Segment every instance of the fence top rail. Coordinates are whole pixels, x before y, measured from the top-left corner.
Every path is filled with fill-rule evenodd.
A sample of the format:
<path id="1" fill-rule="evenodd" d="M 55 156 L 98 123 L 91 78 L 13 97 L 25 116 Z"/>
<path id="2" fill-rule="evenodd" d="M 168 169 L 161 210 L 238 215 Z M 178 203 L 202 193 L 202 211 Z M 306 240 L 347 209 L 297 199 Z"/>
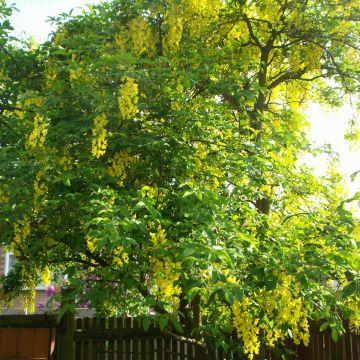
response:
<path id="1" fill-rule="evenodd" d="M 40 328 L 44 328 L 55 327 L 57 324 L 57 316 L 54 314 L 42 314 L 40 315 L 0 315 L 0 328 L 9 328 L 15 327 L 13 328 L 23 327 Z"/>

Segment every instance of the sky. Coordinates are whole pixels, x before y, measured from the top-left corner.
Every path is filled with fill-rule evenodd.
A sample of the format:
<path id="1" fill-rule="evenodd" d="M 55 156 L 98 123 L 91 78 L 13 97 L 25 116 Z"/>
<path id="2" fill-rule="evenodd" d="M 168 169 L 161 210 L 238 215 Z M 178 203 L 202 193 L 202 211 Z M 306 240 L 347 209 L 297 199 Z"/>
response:
<path id="1" fill-rule="evenodd" d="M 360 144 L 358 144 L 357 149 L 351 151 L 350 146 L 344 138 L 348 120 L 354 117 L 354 109 L 349 105 L 345 105 L 339 109 L 335 110 L 326 110 L 317 104 L 311 103 L 308 107 L 306 114 L 310 124 L 310 135 L 315 144 L 320 146 L 326 144 L 330 144 L 334 151 L 338 152 L 340 163 L 340 171 L 344 174 L 350 195 L 360 190 L 360 175 L 355 182 L 350 182 L 350 175 L 360 169 Z M 19 37 L 26 37 L 31 36 L 39 43 L 45 41 L 49 33 L 54 29 L 49 22 L 46 21 L 49 16 L 54 16 L 62 12 L 67 12 L 74 8 L 76 12 L 89 3 L 99 3 L 101 0 L 15 0 L 11 1 L 7 0 L 8 4 L 15 3 L 19 11 L 14 13 L 11 19 L 12 26 L 15 28 L 14 34 Z M 323 159 L 309 159 L 305 160 L 313 166 L 316 174 L 321 175 L 326 172 L 326 161 Z"/>

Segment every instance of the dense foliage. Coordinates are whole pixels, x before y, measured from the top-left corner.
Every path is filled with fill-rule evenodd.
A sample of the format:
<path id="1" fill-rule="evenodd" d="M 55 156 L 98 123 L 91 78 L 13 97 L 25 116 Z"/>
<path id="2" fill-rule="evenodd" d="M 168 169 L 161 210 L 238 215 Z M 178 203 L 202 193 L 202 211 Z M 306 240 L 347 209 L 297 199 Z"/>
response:
<path id="1" fill-rule="evenodd" d="M 283 344 L 291 337 L 296 344 L 308 342 L 309 321 L 317 321 L 323 328 L 330 327 L 334 339 L 344 331 L 341 318 L 350 319 L 351 330 L 360 331 L 359 296 L 359 226 L 346 205 L 357 198 L 347 199 L 342 189 L 343 183 L 334 163 L 326 176 L 317 179 L 301 160 L 307 152 L 315 152 L 308 140 L 304 109 L 308 98 L 338 106 L 345 95 L 358 91 L 359 59 L 359 10 L 357 1 L 339 0 L 314 1 L 296 0 L 117 0 L 88 8 L 81 16 L 64 15 L 53 19 L 59 27 L 45 44 L 18 43 L 9 37 L 10 26 L 6 18 L 12 12 L 0 0 L 0 203 L 1 241 L 17 255 L 19 261 L 12 271 L 2 279 L 1 300 L 8 301 L 25 287 L 30 305 L 35 285 L 41 278 L 49 278 L 49 272 L 67 274 L 66 296 L 74 300 L 73 307 L 89 302 L 102 315 L 127 313 L 140 316 L 146 329 L 153 320 L 163 329 L 179 332 L 206 344 L 210 357 L 215 346 L 251 358 L 263 356 L 265 349 Z M 53 300 L 61 300 L 61 291 Z"/>

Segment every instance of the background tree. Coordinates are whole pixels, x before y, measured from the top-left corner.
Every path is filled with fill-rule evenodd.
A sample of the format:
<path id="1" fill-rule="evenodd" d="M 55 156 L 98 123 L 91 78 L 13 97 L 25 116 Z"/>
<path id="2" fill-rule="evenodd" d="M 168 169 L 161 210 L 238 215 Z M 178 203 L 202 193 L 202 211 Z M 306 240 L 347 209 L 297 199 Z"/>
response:
<path id="1" fill-rule="evenodd" d="M 50 40 L 37 48 L 29 45 L 14 46 L 7 32 L 8 22 L 1 34 L 1 88 L 0 149 L 1 225 L 5 244 L 15 252 L 20 262 L 2 281 L 3 299 L 14 297 L 24 285 L 33 289 L 41 274 L 47 278 L 49 270 L 68 275 L 69 294 L 79 304 L 89 301 L 103 315 L 128 313 L 142 317 L 145 329 L 149 326 L 149 317 L 163 329 L 174 329 L 205 344 L 211 357 L 216 346 L 250 358 L 262 357 L 266 348 L 282 345 L 289 336 L 296 343 L 308 343 L 308 320 L 322 321 L 322 328 L 331 327 L 334 339 L 344 331 L 341 317 L 349 318 L 352 330 L 359 331 L 359 226 L 345 205 L 358 198 L 346 199 L 335 163 L 326 176 L 317 179 L 301 160 L 305 153 L 315 151 L 307 139 L 304 106 L 309 97 L 334 105 L 340 104 L 345 95 L 358 91 L 358 62 L 359 10 L 355 1 L 246 1 L 182 0 L 144 1 L 122 0 L 91 7 L 80 16 L 65 15 L 52 19 L 59 27 Z M 10 10 L 3 6 L 2 13 L 8 15 Z"/>

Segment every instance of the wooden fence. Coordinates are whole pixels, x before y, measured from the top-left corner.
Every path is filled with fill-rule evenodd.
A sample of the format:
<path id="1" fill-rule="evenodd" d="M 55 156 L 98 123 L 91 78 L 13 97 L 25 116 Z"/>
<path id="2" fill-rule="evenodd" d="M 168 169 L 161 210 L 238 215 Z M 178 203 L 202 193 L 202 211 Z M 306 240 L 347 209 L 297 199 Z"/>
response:
<path id="1" fill-rule="evenodd" d="M 196 360 L 207 359 L 204 353 L 203 348 L 198 345 L 186 340 L 179 339 L 169 335 L 165 335 L 155 328 L 151 328 L 146 332 L 139 327 L 138 321 L 132 318 L 117 317 L 108 319 L 84 318 L 76 320 L 74 335 L 75 342 L 74 347 L 76 360 L 146 360 Z"/>
<path id="2" fill-rule="evenodd" d="M 55 316 L 0 316 L 0 360 L 32 359 L 71 360 L 199 360 L 210 359 L 202 347 L 194 342 L 161 332 L 156 328 L 150 328 L 147 333 L 141 329 L 136 319 L 122 317 L 106 319 L 90 318 L 76 318 L 70 313 L 66 313 L 61 322 L 57 325 Z M 360 337 L 348 332 L 335 343 L 331 338 L 330 333 L 326 331 L 321 333 L 315 327 L 311 329 L 310 346 L 293 348 L 294 352 L 292 360 L 360 360 Z M 223 357 L 216 354 L 210 358 L 243 360 L 233 356 Z M 273 353 L 267 355 L 266 360 L 281 359 Z"/>
<path id="3" fill-rule="evenodd" d="M 347 360 L 360 360 L 360 337 L 347 330 L 346 334 L 340 338 L 337 342 L 333 342 L 330 331 L 319 332 L 318 328 L 312 327 L 310 335 L 310 342 L 308 347 L 298 347 L 298 360 Z"/>
<path id="4" fill-rule="evenodd" d="M 32 359 L 43 360 L 49 360 L 54 349 L 55 335 L 56 317 L 50 316 L 33 316 L 29 317 L 25 316 L 10 315 L 8 316 L 0 316 L 0 360 Z"/>

